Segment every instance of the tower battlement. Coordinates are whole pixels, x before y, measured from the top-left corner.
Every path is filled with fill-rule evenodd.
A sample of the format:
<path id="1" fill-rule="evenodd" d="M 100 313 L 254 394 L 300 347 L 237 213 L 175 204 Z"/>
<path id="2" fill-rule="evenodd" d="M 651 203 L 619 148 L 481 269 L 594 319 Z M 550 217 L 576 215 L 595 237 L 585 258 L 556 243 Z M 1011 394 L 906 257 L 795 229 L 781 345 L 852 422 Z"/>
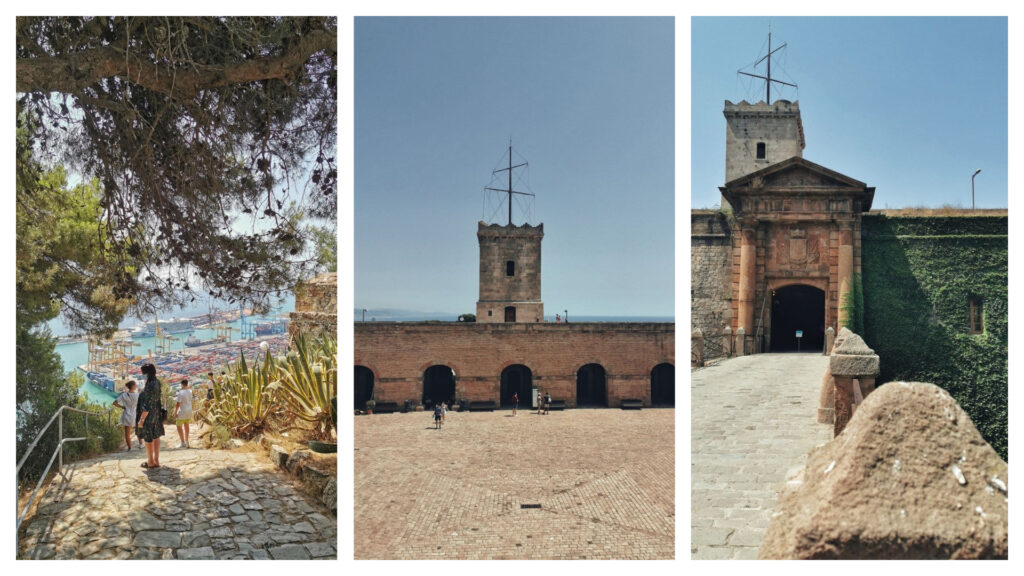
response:
<path id="1" fill-rule="evenodd" d="M 478 223 L 478 238 L 480 253 L 479 299 L 477 303 L 477 322 L 543 322 L 543 304 L 541 300 L 541 242 L 544 236 L 543 223 L 537 225 L 489 224 L 482 221 Z"/>

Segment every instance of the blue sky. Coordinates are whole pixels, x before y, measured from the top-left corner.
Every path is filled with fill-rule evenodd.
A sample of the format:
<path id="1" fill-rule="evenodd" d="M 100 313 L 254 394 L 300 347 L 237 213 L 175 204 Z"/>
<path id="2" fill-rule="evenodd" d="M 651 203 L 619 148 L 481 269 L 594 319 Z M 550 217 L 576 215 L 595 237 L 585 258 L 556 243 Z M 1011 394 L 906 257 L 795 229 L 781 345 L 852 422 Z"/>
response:
<path id="1" fill-rule="evenodd" d="M 517 161 L 528 160 L 528 172 L 516 171 L 515 188 L 535 193 L 530 224 L 544 223 L 542 295 L 549 316 L 568 308 L 570 315 L 674 315 L 674 26 L 672 18 L 357 18 L 355 25 L 355 189 L 354 304 L 356 308 L 396 308 L 457 313 L 474 312 L 478 293 L 477 221 L 507 219 L 507 211 L 484 191 L 512 139 Z M 518 202 L 512 219 L 523 222 Z"/>
<path id="2" fill-rule="evenodd" d="M 764 55 L 770 19 L 773 48 L 785 42 L 789 45 L 773 61 L 772 76 L 799 86 L 798 90 L 772 88 L 772 99 L 799 100 L 806 142 L 804 158 L 876 187 L 874 208 L 971 206 L 971 176 L 977 168 L 983 171 L 975 179 L 976 205 L 980 208 L 1007 208 L 1007 22 L 1005 18 L 866 17 L 728 18 L 697 17 L 692 19 L 691 157 L 692 208 L 717 206 L 724 178 L 725 122 L 722 111 L 724 101 L 764 100 L 763 81 L 750 82 L 736 74 Z"/>

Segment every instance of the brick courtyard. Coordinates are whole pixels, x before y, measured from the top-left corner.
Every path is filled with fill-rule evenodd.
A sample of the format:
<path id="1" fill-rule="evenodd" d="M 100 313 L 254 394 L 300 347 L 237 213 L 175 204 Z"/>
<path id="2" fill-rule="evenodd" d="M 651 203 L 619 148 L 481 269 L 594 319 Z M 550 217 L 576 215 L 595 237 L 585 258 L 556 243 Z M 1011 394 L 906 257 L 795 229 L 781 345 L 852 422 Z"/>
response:
<path id="1" fill-rule="evenodd" d="M 355 417 L 354 558 L 358 559 L 670 559 L 674 557 L 674 410 L 579 409 L 542 415 L 521 411 L 514 419 L 509 411 L 449 414 L 443 430 L 435 430 L 428 412 Z M 541 504 L 540 508 L 521 509 L 522 504 Z"/>

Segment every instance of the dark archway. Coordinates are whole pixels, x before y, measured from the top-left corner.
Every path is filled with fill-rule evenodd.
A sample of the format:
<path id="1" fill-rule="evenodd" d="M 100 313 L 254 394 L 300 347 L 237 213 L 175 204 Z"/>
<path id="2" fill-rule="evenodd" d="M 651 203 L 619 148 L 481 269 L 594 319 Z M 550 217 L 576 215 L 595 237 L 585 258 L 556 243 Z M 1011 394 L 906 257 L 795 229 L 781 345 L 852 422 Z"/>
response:
<path id="1" fill-rule="evenodd" d="M 797 331 L 802 331 L 802 336 L 799 340 L 799 350 L 803 352 L 821 352 L 824 345 L 825 321 L 825 294 L 823 290 L 807 285 L 789 285 L 775 290 L 772 295 L 770 348 L 772 352 L 798 351 Z"/>
<path id="2" fill-rule="evenodd" d="M 661 363 L 654 367 L 651 372 L 651 406 L 670 407 L 674 407 L 675 384 L 674 365 L 667 363 Z"/>
<path id="3" fill-rule="evenodd" d="M 512 399 L 513 394 L 518 393 L 520 407 L 529 408 L 531 405 L 532 383 L 532 372 L 526 365 L 516 364 L 506 367 L 502 372 L 500 378 L 500 402 L 502 407 L 511 407 L 513 402 Z"/>
<path id="4" fill-rule="evenodd" d="M 374 385 L 374 374 L 369 368 L 356 364 L 354 374 L 354 408 L 357 410 L 365 410 L 365 403 L 373 397 Z"/>
<path id="5" fill-rule="evenodd" d="M 604 368 L 599 364 L 586 364 L 577 371 L 576 402 L 577 407 L 608 407 L 607 397 L 606 373 Z"/>
<path id="6" fill-rule="evenodd" d="M 434 365 L 425 370 L 423 380 L 423 395 L 420 401 L 425 405 L 432 406 L 437 403 L 442 402 L 448 402 L 450 407 L 455 399 L 455 376 L 454 372 L 450 367 L 443 365 Z"/>

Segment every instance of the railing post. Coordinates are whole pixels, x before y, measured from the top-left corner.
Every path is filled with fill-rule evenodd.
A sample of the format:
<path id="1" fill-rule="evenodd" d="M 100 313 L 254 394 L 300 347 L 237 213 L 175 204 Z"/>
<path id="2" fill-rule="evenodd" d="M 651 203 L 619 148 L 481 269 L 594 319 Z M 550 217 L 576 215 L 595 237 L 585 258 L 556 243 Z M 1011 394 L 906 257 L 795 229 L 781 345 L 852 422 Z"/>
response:
<path id="1" fill-rule="evenodd" d="M 832 349 L 835 337 L 835 330 L 830 326 L 826 329 L 825 342 L 825 348 L 822 355 L 827 355 L 831 354 Z"/>
<path id="2" fill-rule="evenodd" d="M 63 438 L 62 424 L 63 418 L 63 407 L 59 409 L 58 424 L 58 470 L 59 474 L 62 470 L 63 464 L 62 442 Z"/>
<path id="3" fill-rule="evenodd" d="M 702 331 L 700 328 L 695 328 L 692 333 L 691 338 L 691 349 L 696 351 L 695 361 L 698 367 L 704 367 L 704 339 Z"/>
<path id="4" fill-rule="evenodd" d="M 727 358 L 731 358 L 734 356 L 733 345 L 732 331 L 730 326 L 726 325 L 724 328 L 722 336 L 723 347 L 726 352 Z"/>
<path id="5" fill-rule="evenodd" d="M 746 353 L 746 332 L 744 327 L 740 326 L 736 331 L 736 335 L 735 356 L 744 356 Z"/>
<path id="6" fill-rule="evenodd" d="M 837 337 L 830 359 L 829 370 L 833 378 L 835 394 L 834 399 L 834 435 L 838 436 L 846 426 L 857 407 L 854 379 L 858 380 L 856 388 L 860 390 L 862 397 L 866 397 L 874 388 L 874 381 L 879 372 L 879 357 L 866 345 L 861 337 L 843 327 Z"/>

